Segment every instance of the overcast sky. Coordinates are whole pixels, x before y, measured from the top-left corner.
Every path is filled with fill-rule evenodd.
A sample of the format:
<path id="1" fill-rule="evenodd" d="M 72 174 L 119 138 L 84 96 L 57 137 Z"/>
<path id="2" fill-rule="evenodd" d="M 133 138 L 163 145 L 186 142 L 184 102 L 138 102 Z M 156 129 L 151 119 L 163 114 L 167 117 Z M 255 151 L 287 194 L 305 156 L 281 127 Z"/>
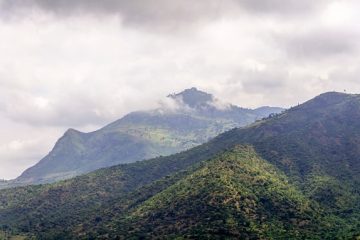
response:
<path id="1" fill-rule="evenodd" d="M 360 40 L 360 10 L 359 1 L 303 0 L 211 0 L 204 1 L 184 0 L 33 0 L 0 0 L 0 178 L 10 179 L 16 177 L 26 168 L 34 164 L 50 151 L 57 139 L 70 127 L 85 131 L 90 131 L 119 118 L 130 111 L 156 107 L 160 99 L 170 93 L 194 86 L 214 94 L 222 100 L 246 107 L 269 105 L 286 107 L 297 104 L 326 91 L 343 91 L 360 93 L 360 56 L 358 51 Z"/>

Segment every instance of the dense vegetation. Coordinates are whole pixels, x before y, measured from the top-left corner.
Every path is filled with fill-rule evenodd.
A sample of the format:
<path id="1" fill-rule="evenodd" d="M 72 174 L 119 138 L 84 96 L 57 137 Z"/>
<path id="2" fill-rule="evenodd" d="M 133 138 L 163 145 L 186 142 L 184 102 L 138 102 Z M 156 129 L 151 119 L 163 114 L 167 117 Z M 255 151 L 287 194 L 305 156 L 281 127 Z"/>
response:
<path id="1" fill-rule="evenodd" d="M 288 183 L 288 179 L 274 167 L 258 157 L 251 147 L 238 147 L 204 163 L 197 169 L 166 189 L 133 208 L 122 217 L 117 216 L 104 224 L 101 229 L 106 232 L 105 237 L 113 238 L 117 235 L 128 237 L 133 236 L 151 238 L 166 236 L 173 238 L 184 237 L 195 239 L 206 237 L 216 238 L 225 237 L 236 239 L 268 239 L 280 236 L 286 238 L 315 237 L 316 230 L 320 229 L 316 216 L 317 212 L 311 206 L 311 202 L 295 187 Z M 99 235 L 97 231 L 95 235 Z"/>
<path id="2" fill-rule="evenodd" d="M 278 115 L 259 121 L 248 127 L 229 131 L 200 146 L 179 154 L 103 169 L 69 180 L 50 185 L 22 187 L 0 191 L 0 225 L 15 234 L 26 234 L 46 239 L 97 238 L 177 238 L 197 238 L 292 239 L 355 239 L 360 237 L 360 121 L 360 96 L 335 93 L 327 93 Z"/>
<path id="3" fill-rule="evenodd" d="M 173 154 L 201 144 L 229 129 L 246 125 L 273 112 L 278 112 L 283 109 L 266 107 L 253 110 L 241 108 L 231 105 L 220 109 L 214 106 L 216 99 L 211 95 L 194 88 L 169 96 L 174 106 L 165 106 L 156 110 L 131 113 L 97 131 L 89 133 L 84 133 L 71 129 L 66 132 L 59 140 L 52 151 L 36 165 L 28 169 L 17 179 L 8 183 L 0 182 L 0 187 L 52 182 L 69 178 L 98 169 L 123 163 L 127 163 L 155 157 Z"/>

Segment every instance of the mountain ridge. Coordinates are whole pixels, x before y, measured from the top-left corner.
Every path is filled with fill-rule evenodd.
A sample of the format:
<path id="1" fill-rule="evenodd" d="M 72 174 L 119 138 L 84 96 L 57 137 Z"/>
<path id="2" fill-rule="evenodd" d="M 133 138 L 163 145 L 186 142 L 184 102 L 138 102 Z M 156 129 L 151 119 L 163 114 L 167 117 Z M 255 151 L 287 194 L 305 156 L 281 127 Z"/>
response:
<path id="1" fill-rule="evenodd" d="M 13 186 L 53 182 L 69 178 L 101 168 L 123 163 L 128 163 L 151 158 L 162 155 L 168 155 L 185 150 L 203 143 L 221 133 L 234 127 L 243 126 L 265 116 L 270 112 L 278 112 L 284 110 L 280 108 L 267 108 L 263 111 L 239 108 L 233 105 L 225 109 L 219 109 L 213 104 L 216 98 L 212 95 L 191 87 L 177 94 L 168 95 L 168 99 L 172 100 L 172 106 L 148 111 L 141 111 L 129 113 L 122 118 L 111 123 L 93 132 L 85 133 L 72 129 L 68 129 L 55 145 L 51 152 L 38 163 L 24 171 L 18 178 L 4 185 Z M 175 109 L 168 108 L 175 107 Z"/>
<path id="2" fill-rule="evenodd" d="M 331 100 L 324 102 L 322 98 L 316 98 L 279 114 L 261 120 L 249 126 L 230 130 L 197 147 L 174 155 L 110 167 L 55 184 L 24 187 L 0 191 L 0 225 L 5 224 L 19 233 L 27 232 L 49 239 L 64 237 L 68 239 L 106 237 L 161 238 L 173 236 L 206 238 L 215 234 L 236 238 L 241 234 L 250 239 L 302 239 L 306 236 L 312 239 L 357 239 L 360 235 L 360 191 L 359 187 L 360 161 L 360 124 L 357 120 L 360 116 L 360 95 L 347 95 L 344 99 L 335 103 Z M 239 204 L 245 210 L 237 212 L 235 199 L 225 203 L 233 194 L 245 197 Z M 240 161 L 236 161 L 238 154 L 249 156 Z M 203 174 L 199 174 L 207 165 L 213 166 Z M 256 210 L 254 214 L 246 215 L 245 209 L 251 211 Z M 208 218 L 202 218 L 203 213 L 209 214 L 210 222 Z M 234 226 L 243 227 L 239 234 Z M 221 195 L 213 198 L 213 190 Z M 162 205 L 170 200 L 174 205 Z M 188 222 L 188 216 L 197 221 Z M 236 152 L 237 145 L 243 146 Z M 251 225 L 252 218 L 257 221 Z M 217 232 L 210 231 L 213 227 Z"/>
<path id="3" fill-rule="evenodd" d="M 200 238 L 206 236 L 213 238 L 226 236 L 230 239 L 235 239 L 252 237 L 263 238 L 269 237 L 277 231 L 281 233 L 283 224 L 281 218 L 276 220 L 271 230 L 263 227 L 266 221 L 270 218 L 270 213 L 264 213 L 277 205 L 272 206 L 268 203 L 256 206 L 253 201 L 255 196 L 266 198 L 280 204 L 280 195 L 289 192 L 288 199 L 294 205 L 299 204 L 299 210 L 292 206 L 294 211 L 306 211 L 300 208 L 307 208 L 308 203 L 295 188 L 287 186 L 286 177 L 279 174 L 272 166 L 259 158 L 250 146 L 237 146 L 204 163 L 194 171 L 177 182 L 144 202 L 130 211 L 129 216 L 125 221 L 116 223 L 122 236 L 140 236 L 140 234 L 146 238 L 153 238 L 157 236 L 166 236 L 172 238 L 184 236 L 191 238 Z M 302 227 L 310 225 L 309 220 L 299 218 L 298 222 Z M 177 230 L 176 226 L 170 226 L 177 221 L 188 228 L 181 230 Z M 293 232 L 288 228 L 288 237 L 298 237 L 299 233 Z M 287 209 L 278 209 L 277 213 L 290 211 Z M 256 219 L 260 212 L 266 216 Z M 128 224 L 132 227 L 128 229 L 122 227 Z M 258 194 L 261 192 L 265 195 L 269 190 L 269 196 Z M 306 231 L 298 230 L 305 235 Z M 263 184 L 267 190 L 262 189 Z M 195 215 L 193 211 L 199 211 Z"/>

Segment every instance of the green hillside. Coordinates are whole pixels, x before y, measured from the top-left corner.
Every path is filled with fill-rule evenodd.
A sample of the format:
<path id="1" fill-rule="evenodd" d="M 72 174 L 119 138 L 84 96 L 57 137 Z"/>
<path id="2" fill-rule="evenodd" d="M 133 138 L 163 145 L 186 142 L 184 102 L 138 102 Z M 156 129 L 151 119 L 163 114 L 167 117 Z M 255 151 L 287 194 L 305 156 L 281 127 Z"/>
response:
<path id="1" fill-rule="evenodd" d="M 238 147 L 204 163 L 197 169 L 172 185 L 129 211 L 120 221 L 112 218 L 106 226 L 113 229 L 114 235 L 105 235 L 113 238 L 118 234 L 125 237 L 142 236 L 148 238 L 154 238 L 164 236 L 171 238 L 183 237 L 195 239 L 204 238 L 221 238 L 246 239 L 251 238 L 255 239 L 290 238 L 314 237 L 321 228 L 316 218 L 318 212 L 311 206 L 311 202 L 294 186 L 288 183 L 287 177 L 265 161 L 259 158 L 251 147 Z"/>
<path id="2" fill-rule="evenodd" d="M 182 176 L 185 172 L 182 171 L 204 160 L 208 159 L 222 149 L 209 146 L 207 147 L 197 147 L 190 151 L 185 152 L 167 157 L 161 157 L 150 160 L 127 164 L 99 170 L 76 178 L 53 184 L 29 186 L 0 190 L 0 226 L 7 226 L 14 231 L 46 234 L 51 228 L 51 234 L 56 233 L 62 234 L 70 230 L 73 226 L 83 222 L 87 219 L 94 219 L 97 213 L 113 207 L 114 203 L 120 204 L 119 208 L 123 208 L 122 201 L 136 201 L 137 197 L 135 190 L 168 176 L 177 173 L 177 176 Z M 168 182 L 160 181 L 161 185 L 151 186 L 156 190 L 151 190 L 148 194 L 158 191 L 167 186 Z"/>
<path id="3" fill-rule="evenodd" d="M 355 239 L 360 237 L 360 158 L 360 96 L 335 93 L 326 93 L 282 113 L 257 122 L 250 126 L 225 132 L 207 143 L 179 154 L 103 169 L 72 179 L 49 185 L 23 187 L 0 191 L 0 226 L 10 229 L 15 234 L 27 234 L 47 239 L 96 238 L 112 238 L 117 236 L 121 239 L 154 238 L 189 238 L 206 239 L 210 238 L 259 239 Z"/>
<path id="4" fill-rule="evenodd" d="M 0 188 L 7 186 L 15 186 L 53 182 L 66 179 L 102 168 L 124 163 L 128 163 L 160 156 L 165 156 L 186 150 L 206 142 L 219 134 L 236 127 L 244 126 L 269 115 L 269 113 L 279 112 L 284 109 L 278 108 L 264 107 L 257 109 L 246 109 L 231 105 L 221 108 L 215 106 L 218 100 L 210 94 L 191 88 L 177 94 L 169 95 L 168 99 L 172 104 L 154 110 L 130 113 L 122 118 L 94 132 L 84 133 L 70 128 L 57 142 L 51 152 L 38 163 L 26 171 L 16 179 L 7 183 L 0 183 Z"/>
<path id="5" fill-rule="evenodd" d="M 244 129 L 237 130 L 235 142 L 253 144 L 261 156 L 281 169 L 306 191 L 312 198 L 321 200 L 322 203 L 331 209 L 337 208 L 342 209 L 346 212 L 353 212 L 354 208 L 359 209 L 360 175 L 360 121 L 360 96 L 335 93 L 328 93 L 320 96 L 298 107 L 289 110 L 284 113 Z"/>

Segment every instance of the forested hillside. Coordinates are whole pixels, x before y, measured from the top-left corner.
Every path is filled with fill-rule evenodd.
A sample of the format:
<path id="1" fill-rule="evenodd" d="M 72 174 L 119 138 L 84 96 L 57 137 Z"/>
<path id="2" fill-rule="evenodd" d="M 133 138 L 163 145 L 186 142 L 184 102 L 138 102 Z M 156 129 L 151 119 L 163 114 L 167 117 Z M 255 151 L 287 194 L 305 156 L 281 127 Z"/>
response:
<path id="1" fill-rule="evenodd" d="M 94 132 L 84 133 L 70 128 L 57 142 L 52 151 L 34 166 L 28 169 L 15 180 L 5 183 L 0 183 L 0 188 L 4 187 L 54 182 L 60 180 L 66 179 L 98 169 L 124 163 L 128 163 L 160 156 L 165 156 L 183 151 L 204 143 L 221 133 L 236 127 L 241 127 L 267 116 L 271 113 L 280 113 L 282 108 L 262 107 L 254 110 L 242 108 L 229 104 L 220 103 L 220 101 L 210 94 L 191 88 L 177 94 L 169 95 L 166 104 L 159 108 L 154 110 L 129 113 L 122 118 Z"/>
<path id="2" fill-rule="evenodd" d="M 40 238 L 66 239 L 77 238 L 146 238 L 208 238 L 283 239 L 355 239 L 360 236 L 360 160 L 360 122 L 360 96 L 337 93 L 326 93 L 298 106 L 243 128 L 231 130 L 220 135 L 209 142 L 179 154 L 103 169 L 72 179 L 49 185 L 24 187 L 0 191 L 0 224 L 16 234 L 26 234 Z"/>

